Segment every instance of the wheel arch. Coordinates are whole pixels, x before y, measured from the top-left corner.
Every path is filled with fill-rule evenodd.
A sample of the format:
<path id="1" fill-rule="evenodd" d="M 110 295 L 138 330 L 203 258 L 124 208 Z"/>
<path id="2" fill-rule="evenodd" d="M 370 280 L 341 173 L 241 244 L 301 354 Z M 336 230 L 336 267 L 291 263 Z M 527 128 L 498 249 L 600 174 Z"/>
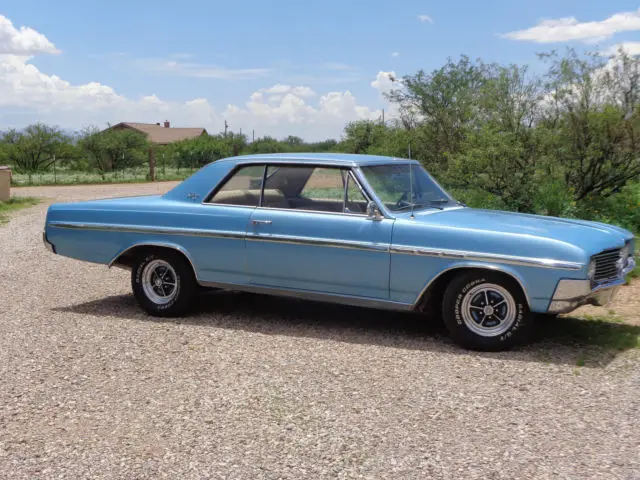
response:
<path id="1" fill-rule="evenodd" d="M 528 294 L 525 281 L 518 273 L 507 267 L 496 265 L 490 265 L 478 263 L 464 263 L 450 266 L 439 273 L 428 282 L 420 292 L 414 305 L 415 310 L 423 311 L 433 304 L 433 299 L 439 299 L 440 303 L 444 295 L 444 291 L 453 278 L 462 273 L 469 271 L 481 271 L 483 270 L 500 273 L 516 281 L 525 297 L 528 307 L 531 308 L 532 304 Z"/>
<path id="2" fill-rule="evenodd" d="M 154 249 L 160 249 L 171 250 L 179 253 L 186 259 L 192 270 L 197 281 L 197 272 L 193 260 L 185 248 L 178 244 L 167 242 L 150 242 L 144 241 L 133 244 L 127 247 L 122 250 L 109 262 L 108 267 L 119 267 L 127 269 L 131 268 L 135 260 L 140 254 L 142 252 Z"/>

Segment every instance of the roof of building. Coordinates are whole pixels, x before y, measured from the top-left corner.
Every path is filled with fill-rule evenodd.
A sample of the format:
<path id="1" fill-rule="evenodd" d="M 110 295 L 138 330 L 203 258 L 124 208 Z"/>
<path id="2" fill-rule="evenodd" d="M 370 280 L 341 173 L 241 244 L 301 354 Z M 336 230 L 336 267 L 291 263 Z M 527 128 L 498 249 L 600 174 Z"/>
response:
<path id="1" fill-rule="evenodd" d="M 112 127 L 129 127 L 145 133 L 151 142 L 157 144 L 166 144 L 198 137 L 207 131 L 203 128 L 184 128 L 166 127 L 162 125 L 145 123 L 129 122 L 122 122 Z"/>
<path id="2" fill-rule="evenodd" d="M 337 153 L 277 153 L 273 154 L 265 154 L 245 155 L 227 158 L 222 160 L 218 160 L 218 162 L 224 162 L 228 161 L 238 163 L 249 163 L 262 161 L 273 162 L 285 162 L 289 161 L 295 163 L 316 163 L 339 166 L 359 166 L 394 163 L 419 163 L 413 160 L 383 156 Z"/>

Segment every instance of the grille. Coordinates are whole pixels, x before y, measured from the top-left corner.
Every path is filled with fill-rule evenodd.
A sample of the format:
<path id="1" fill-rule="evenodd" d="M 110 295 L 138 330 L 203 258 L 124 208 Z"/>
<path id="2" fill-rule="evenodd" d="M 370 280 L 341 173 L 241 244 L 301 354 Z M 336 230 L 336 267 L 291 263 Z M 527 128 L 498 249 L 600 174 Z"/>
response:
<path id="1" fill-rule="evenodd" d="M 596 266 L 594 280 L 598 282 L 619 277 L 619 272 L 616 263 L 620 257 L 620 249 L 613 249 L 611 250 L 607 250 L 594 256 Z"/>

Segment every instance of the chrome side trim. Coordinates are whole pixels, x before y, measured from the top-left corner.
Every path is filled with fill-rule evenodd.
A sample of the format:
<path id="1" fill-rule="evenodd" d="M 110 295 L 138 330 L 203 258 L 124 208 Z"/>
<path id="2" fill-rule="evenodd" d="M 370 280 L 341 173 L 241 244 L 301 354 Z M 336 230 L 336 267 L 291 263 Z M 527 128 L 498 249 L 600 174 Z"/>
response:
<path id="1" fill-rule="evenodd" d="M 101 231 L 112 231 L 130 233 L 137 233 L 192 236 L 211 238 L 221 238 L 282 243 L 301 245 L 322 246 L 329 247 L 381 252 L 389 253 L 389 244 L 376 244 L 369 242 L 342 240 L 333 240 L 311 237 L 280 235 L 270 235 L 250 233 L 249 234 L 217 230 L 205 230 L 181 228 L 138 226 L 71 222 L 52 222 L 48 225 L 56 228 L 75 229 L 83 229 Z"/>
<path id="2" fill-rule="evenodd" d="M 283 235 L 271 235 L 248 233 L 246 239 L 249 241 L 259 241 L 292 244 L 341 248 L 370 251 L 384 252 L 389 253 L 389 244 L 376 244 L 369 242 L 365 242 L 345 240 L 334 240 L 312 237 L 306 237 Z"/>
<path id="3" fill-rule="evenodd" d="M 131 225 L 72 222 L 50 222 L 49 226 L 57 228 L 70 229 L 81 229 L 101 231 L 114 231 L 128 233 L 142 233 L 172 235 L 179 235 L 201 237 L 222 238 L 245 239 L 245 233 L 219 230 L 210 230 L 170 227 L 133 226 Z"/>
<path id="4" fill-rule="evenodd" d="M 510 272 L 498 266 L 481 264 L 457 264 L 459 265 L 454 265 L 443 270 L 430 280 L 424 288 L 420 292 L 413 304 L 413 308 L 416 309 L 419 303 L 432 285 L 444 274 L 452 270 L 471 269 L 481 270 L 483 269 L 495 271 L 505 274 L 511 278 L 519 284 L 525 296 L 528 306 L 531 307 L 531 301 L 527 290 L 521 280 Z"/>
<path id="5" fill-rule="evenodd" d="M 579 270 L 585 267 L 581 263 L 542 258 L 514 256 L 479 252 L 431 248 L 425 247 L 414 247 L 402 245 L 393 245 L 390 249 L 391 254 L 402 254 L 445 258 L 484 262 L 493 262 L 514 265 L 569 270 Z"/>
<path id="6" fill-rule="evenodd" d="M 287 289 L 258 285 L 233 284 L 214 282 L 208 282 L 198 281 L 199 284 L 206 287 L 212 287 L 261 294 L 274 295 L 314 301 L 334 303 L 362 307 L 404 311 L 409 311 L 413 309 L 413 305 L 385 300 L 328 293 L 318 293 L 304 290 L 292 289 Z"/>

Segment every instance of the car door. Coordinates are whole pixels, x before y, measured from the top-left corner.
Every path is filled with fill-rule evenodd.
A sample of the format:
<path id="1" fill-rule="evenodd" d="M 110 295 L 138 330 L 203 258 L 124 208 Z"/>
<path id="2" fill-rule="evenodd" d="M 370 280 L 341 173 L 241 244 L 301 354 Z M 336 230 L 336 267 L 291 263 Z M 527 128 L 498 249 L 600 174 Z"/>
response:
<path id="1" fill-rule="evenodd" d="M 370 220 L 366 214 L 367 198 L 349 169 L 283 165 L 267 167 L 262 205 L 252 212 L 247 234 L 246 251 L 247 272 L 251 284 L 277 288 L 302 290 L 324 293 L 384 299 L 389 298 L 389 249 L 393 223 L 393 219 Z"/>

